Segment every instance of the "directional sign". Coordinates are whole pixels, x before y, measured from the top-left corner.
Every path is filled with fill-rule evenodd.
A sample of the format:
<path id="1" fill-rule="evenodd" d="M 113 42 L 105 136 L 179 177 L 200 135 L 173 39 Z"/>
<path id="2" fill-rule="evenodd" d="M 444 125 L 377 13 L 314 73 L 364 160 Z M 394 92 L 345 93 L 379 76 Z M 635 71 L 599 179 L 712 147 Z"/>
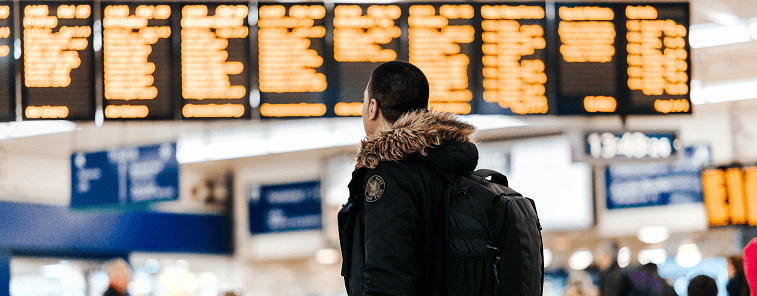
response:
<path id="1" fill-rule="evenodd" d="M 708 144 L 700 144 L 684 148 L 680 159 L 675 163 L 646 163 L 624 164 L 612 164 L 605 169 L 606 185 L 606 208 L 611 209 L 645 207 L 650 206 L 661 206 L 675 204 L 701 203 L 703 194 L 701 172 L 702 168 L 711 162 L 711 151 Z"/>
<path id="2" fill-rule="evenodd" d="M 322 207 L 319 181 L 261 186 L 253 185 L 248 188 L 250 232 L 253 234 L 316 229 L 322 228 Z"/>
<path id="3" fill-rule="evenodd" d="M 179 166 L 176 157 L 176 143 L 168 143 L 141 147 L 124 147 L 105 151 L 85 153 L 76 153 L 71 156 L 72 180 L 71 208 L 97 207 L 103 206 L 116 208 L 131 204 L 178 199 L 178 170 Z"/>

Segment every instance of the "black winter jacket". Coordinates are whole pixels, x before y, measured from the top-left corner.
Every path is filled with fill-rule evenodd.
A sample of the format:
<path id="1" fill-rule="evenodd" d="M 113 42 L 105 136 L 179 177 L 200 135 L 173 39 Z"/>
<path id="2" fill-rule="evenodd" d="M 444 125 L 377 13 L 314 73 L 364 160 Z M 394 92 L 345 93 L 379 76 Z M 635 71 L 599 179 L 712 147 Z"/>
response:
<path id="1" fill-rule="evenodd" d="M 458 174 L 475 170 L 479 153 L 470 139 L 475 127 L 458 120 L 450 114 L 426 111 L 406 114 L 390 127 L 383 127 L 380 132 L 364 140 L 356 159 L 357 164 L 349 185 L 350 197 L 338 215 L 343 262 L 342 270 L 348 294 L 352 296 L 371 295 L 444 295 L 444 273 L 446 241 L 442 237 L 440 221 L 441 199 L 445 187 Z"/>

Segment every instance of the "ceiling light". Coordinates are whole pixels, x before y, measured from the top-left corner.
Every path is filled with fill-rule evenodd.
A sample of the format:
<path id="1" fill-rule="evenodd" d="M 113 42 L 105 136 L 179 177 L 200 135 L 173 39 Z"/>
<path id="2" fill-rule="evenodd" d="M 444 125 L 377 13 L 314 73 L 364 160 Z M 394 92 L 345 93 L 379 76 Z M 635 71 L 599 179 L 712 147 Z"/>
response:
<path id="1" fill-rule="evenodd" d="M 747 42 L 751 40 L 749 32 L 745 24 L 722 26 L 714 26 L 711 24 L 706 24 L 702 25 L 693 25 L 690 29 L 689 41 L 692 48 L 699 48 L 716 46 Z"/>
<path id="2" fill-rule="evenodd" d="M 619 267 L 624 268 L 630 265 L 631 259 L 631 253 L 630 248 L 626 247 L 622 247 L 618 252 L 618 256 L 617 258 Z"/>
<path id="3" fill-rule="evenodd" d="M 692 103 L 696 104 L 707 103 L 715 103 L 751 99 L 757 98 L 757 80 L 747 80 L 714 85 L 702 86 L 699 84 L 695 88 L 692 81 L 691 97 Z"/>
<path id="4" fill-rule="evenodd" d="M 543 250 L 543 262 L 544 268 L 548 267 L 550 265 L 553 258 L 553 254 L 551 250 L 546 248 L 544 249 Z"/>
<path id="5" fill-rule="evenodd" d="M 661 248 L 655 249 L 649 249 L 641 250 L 638 254 L 638 262 L 642 265 L 649 263 L 654 263 L 658 265 L 663 265 L 667 257 L 667 252 Z"/>
<path id="6" fill-rule="evenodd" d="M 709 19 L 718 24 L 723 25 L 733 25 L 737 24 L 742 21 L 741 20 L 740 18 L 735 15 L 728 13 L 717 11 L 707 11 L 706 14 Z"/>
<path id="7" fill-rule="evenodd" d="M 748 25 L 748 29 L 751 37 L 752 39 L 757 40 L 757 22 L 753 22 Z"/>
<path id="8" fill-rule="evenodd" d="M 76 124 L 69 121 L 20 121 L 18 122 L 0 123 L 0 139 L 29 137 L 43 135 L 72 131 L 76 129 Z"/>
<path id="9" fill-rule="evenodd" d="M 585 250 L 580 250 L 575 252 L 570 256 L 569 261 L 569 265 L 571 269 L 577 270 L 581 270 L 585 269 L 590 266 L 593 261 L 593 255 L 591 251 Z"/>
<path id="10" fill-rule="evenodd" d="M 670 237 L 670 231 L 666 227 L 658 226 L 646 226 L 640 228 L 637 232 L 637 238 L 641 241 L 648 244 L 655 244 L 663 242 Z"/>
<path id="11" fill-rule="evenodd" d="M 339 259 L 339 254 L 337 250 L 332 248 L 325 248 L 318 250 L 315 255 L 315 258 L 318 263 L 324 265 L 329 265 L 337 263 Z"/>
<path id="12" fill-rule="evenodd" d="M 677 263 L 681 266 L 686 268 L 695 266 L 702 261 L 702 254 L 695 243 L 686 243 L 679 246 L 677 254 L 675 258 Z"/>
<path id="13" fill-rule="evenodd" d="M 460 116 L 462 120 L 476 127 L 479 131 L 483 130 L 498 129 L 504 128 L 524 126 L 529 125 L 524 122 L 513 116 L 497 115 L 464 115 Z"/>

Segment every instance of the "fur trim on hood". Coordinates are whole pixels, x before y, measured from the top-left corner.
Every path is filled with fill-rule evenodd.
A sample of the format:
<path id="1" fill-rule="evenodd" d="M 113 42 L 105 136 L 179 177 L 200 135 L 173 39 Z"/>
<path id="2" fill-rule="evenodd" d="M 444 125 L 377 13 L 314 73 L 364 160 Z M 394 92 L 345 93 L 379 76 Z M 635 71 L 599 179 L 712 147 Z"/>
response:
<path id="1" fill-rule="evenodd" d="M 419 153 L 425 156 L 430 148 L 438 146 L 444 141 L 456 141 L 468 143 L 473 142 L 472 135 L 475 131 L 475 127 L 459 120 L 454 114 L 429 111 L 424 110 L 404 114 L 394 124 L 381 126 L 378 132 L 362 140 L 360 148 L 356 157 L 356 168 L 375 168 L 380 162 L 391 161 L 398 161 L 414 153 Z"/>

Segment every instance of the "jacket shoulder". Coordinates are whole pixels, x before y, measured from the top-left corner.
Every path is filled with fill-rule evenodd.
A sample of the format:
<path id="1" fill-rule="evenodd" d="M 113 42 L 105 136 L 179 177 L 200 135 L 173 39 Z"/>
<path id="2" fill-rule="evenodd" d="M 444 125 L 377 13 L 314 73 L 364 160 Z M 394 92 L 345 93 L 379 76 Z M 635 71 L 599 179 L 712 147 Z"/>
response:
<path id="1" fill-rule="evenodd" d="M 418 160 L 411 158 L 407 158 L 402 160 L 394 161 L 383 161 L 378 163 L 375 168 L 368 169 L 366 175 L 369 176 L 372 174 L 388 174 L 400 176 L 407 175 L 409 176 L 418 174 L 419 172 L 423 172 L 431 169 L 424 165 Z M 402 179 L 408 179 L 407 177 Z"/>

